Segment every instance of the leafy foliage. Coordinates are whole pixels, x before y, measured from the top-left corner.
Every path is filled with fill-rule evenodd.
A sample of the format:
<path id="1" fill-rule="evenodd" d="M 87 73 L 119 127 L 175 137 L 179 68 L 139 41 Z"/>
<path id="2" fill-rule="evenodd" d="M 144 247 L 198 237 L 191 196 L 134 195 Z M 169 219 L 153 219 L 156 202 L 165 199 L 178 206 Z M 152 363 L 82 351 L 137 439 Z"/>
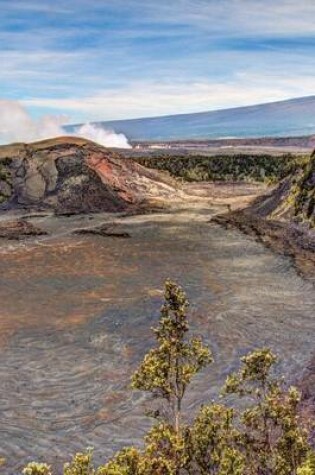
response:
<path id="1" fill-rule="evenodd" d="M 92 449 L 88 449 L 85 453 L 79 453 L 75 454 L 71 461 L 71 462 L 64 464 L 64 475 L 94 475 L 95 471 L 92 462 L 92 457 L 93 453 Z"/>
<path id="2" fill-rule="evenodd" d="M 109 461 L 106 465 L 100 467 L 97 472 L 97 475 L 139 475 L 139 467 L 142 456 L 140 453 L 140 451 L 133 447 L 129 448 L 126 448 L 117 453 L 113 459 Z"/>
<path id="3" fill-rule="evenodd" d="M 240 435 L 239 431 L 234 427 L 234 409 L 218 404 L 210 404 L 201 408 L 191 429 L 191 442 L 192 458 L 195 462 L 196 469 L 196 473 L 217 475 L 242 474 L 244 465 L 244 458 L 238 447 L 239 443 Z"/>
<path id="4" fill-rule="evenodd" d="M 23 475 L 51 475 L 51 467 L 45 463 L 41 463 L 31 462 L 23 469 Z"/>
<path id="5" fill-rule="evenodd" d="M 165 302 L 161 310 L 161 316 L 158 328 L 153 329 L 158 344 L 157 348 L 152 349 L 145 357 L 139 368 L 132 377 L 132 388 L 151 392 L 154 396 L 162 398 L 167 401 L 173 420 L 174 431 L 179 432 L 181 404 L 187 388 L 193 377 L 203 368 L 212 362 L 211 350 L 204 346 L 200 338 L 186 338 L 189 330 L 187 311 L 189 303 L 183 290 L 168 279 L 165 284 Z"/>
<path id="6" fill-rule="evenodd" d="M 289 198 L 293 204 L 294 208 L 294 215 L 309 223 L 314 227 L 315 225 L 315 151 L 314 151 L 308 163 L 300 171 L 295 178 L 290 194 Z"/>
<path id="7" fill-rule="evenodd" d="M 177 156 L 147 156 L 134 158 L 140 163 L 145 166 L 162 170 L 167 171 L 176 177 L 180 177 L 187 181 L 254 181 L 272 183 L 280 180 L 296 170 L 299 166 L 309 159 L 306 157 L 296 157 L 290 154 L 286 154 L 279 156 L 264 154 L 235 154 L 231 155 L 221 155 L 209 156 L 199 155 Z"/>
<path id="8" fill-rule="evenodd" d="M 278 358 L 267 348 L 256 350 L 241 358 L 241 369 L 228 377 L 223 391 L 226 396 L 245 400 L 241 410 L 226 404 L 211 403 L 200 408 L 194 420 L 189 424 L 182 422 L 182 401 L 189 385 L 195 375 L 212 361 L 212 354 L 199 338 L 189 338 L 188 308 L 189 304 L 184 291 L 168 279 L 165 284 L 165 298 L 158 327 L 154 329 L 157 345 L 147 354 L 132 378 L 132 387 L 148 392 L 166 405 L 168 410 L 165 414 L 158 411 L 152 415 L 157 420 L 145 437 L 142 448 L 129 447 L 123 449 L 105 464 L 95 468 L 92 460 L 93 452 L 90 448 L 84 453 L 77 453 L 70 462 L 64 465 L 64 475 L 315 475 L 315 454 L 308 442 L 308 435 L 299 418 L 298 405 L 300 396 L 296 388 L 285 389 L 283 381 L 274 375 L 273 370 Z M 22 475 L 52 475 L 50 465 L 32 462 L 25 467 Z"/>
<path id="9" fill-rule="evenodd" d="M 242 367 L 240 371 L 226 379 L 225 391 L 230 394 L 234 393 L 242 397 L 247 397 L 249 405 L 240 415 L 241 431 L 241 445 L 246 459 L 247 467 L 246 473 L 268 475 L 288 475 L 296 473 L 297 469 L 305 459 L 309 448 L 306 431 L 299 425 L 298 412 L 299 393 L 295 388 L 291 388 L 287 391 L 283 388 L 282 382 L 272 377 L 271 370 L 277 359 L 268 348 L 252 352 L 241 359 Z"/>
<path id="10" fill-rule="evenodd" d="M 315 452 L 311 451 L 310 451 L 304 463 L 299 467 L 297 471 L 297 475 L 315 475 Z"/>

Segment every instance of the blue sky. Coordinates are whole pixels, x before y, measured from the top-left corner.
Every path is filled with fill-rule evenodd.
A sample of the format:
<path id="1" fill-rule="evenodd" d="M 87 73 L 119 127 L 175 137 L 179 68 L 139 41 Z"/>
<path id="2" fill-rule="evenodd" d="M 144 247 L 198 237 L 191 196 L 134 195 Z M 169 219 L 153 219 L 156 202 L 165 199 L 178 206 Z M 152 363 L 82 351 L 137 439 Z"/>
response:
<path id="1" fill-rule="evenodd" d="M 156 0 L 0 0 L 0 99 L 19 100 L 35 118 L 47 113 L 67 116 L 69 122 L 139 117 L 199 111 L 244 105 L 315 94 L 315 0 Z"/>

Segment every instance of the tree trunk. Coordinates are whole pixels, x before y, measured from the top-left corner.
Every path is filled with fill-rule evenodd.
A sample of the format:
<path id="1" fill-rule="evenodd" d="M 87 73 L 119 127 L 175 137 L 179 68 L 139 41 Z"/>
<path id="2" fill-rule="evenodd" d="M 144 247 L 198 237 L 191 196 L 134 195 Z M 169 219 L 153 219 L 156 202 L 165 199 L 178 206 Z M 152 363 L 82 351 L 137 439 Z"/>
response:
<path id="1" fill-rule="evenodd" d="M 180 430 L 180 426 L 181 406 L 181 400 L 179 396 L 176 396 L 175 405 L 175 424 L 174 426 L 176 434 L 179 434 Z"/>

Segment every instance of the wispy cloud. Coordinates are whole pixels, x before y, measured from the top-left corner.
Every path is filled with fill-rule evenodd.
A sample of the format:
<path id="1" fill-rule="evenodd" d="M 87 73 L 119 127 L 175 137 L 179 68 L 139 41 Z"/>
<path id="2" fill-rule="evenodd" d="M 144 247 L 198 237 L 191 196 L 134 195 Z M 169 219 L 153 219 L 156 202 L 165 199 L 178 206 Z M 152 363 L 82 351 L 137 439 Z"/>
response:
<path id="1" fill-rule="evenodd" d="M 224 35 L 233 35 L 237 34 L 248 35 L 271 35 L 309 34 L 314 35 L 314 25 L 315 3 L 311 0 L 302 0 L 298 2 L 294 0 L 254 0 L 181 0 L 173 2 L 163 1 L 158 4 L 153 0 L 149 0 L 143 13 L 153 17 L 157 21 L 166 21 L 173 24 L 175 23 L 188 24 L 217 34 L 220 30 Z M 140 9 L 143 4 L 140 0 L 135 2 Z"/>
<path id="2" fill-rule="evenodd" d="M 243 74 L 233 81 L 225 83 L 210 83 L 202 82 L 177 85 L 168 84 L 141 84 L 137 83 L 121 89 L 100 91 L 95 95 L 77 98 L 73 97 L 61 99 L 43 98 L 30 98 L 22 102 L 27 106 L 33 108 L 41 108 L 47 110 L 66 111 L 72 121 L 75 116 L 79 121 L 89 116 L 90 120 L 105 120 L 142 117 L 152 114 L 152 104 L 154 104 L 154 115 L 161 115 L 200 111 L 253 104 L 286 99 L 307 94 L 311 95 L 314 91 L 313 77 L 291 78 L 284 78 L 278 79 L 274 77 L 265 78 Z"/>
<path id="3" fill-rule="evenodd" d="M 254 0 L 153 0 L 56 0 L 52 3 L 48 0 L 0 0 L 0 60 L 2 67 L 0 75 L 0 89 L 2 97 L 21 100 L 37 115 L 46 110 L 52 112 L 64 109 L 75 120 L 105 119 L 193 111 L 265 101 L 315 93 L 315 86 L 311 79 L 315 74 L 315 0 Z"/>
<path id="4" fill-rule="evenodd" d="M 66 8 L 66 3 L 61 1 L 49 2 L 36 1 L 22 0 L 16 0 L 8 2 L 7 0 L 0 0 L 0 4 L 2 11 L 9 13 L 10 12 L 14 12 L 19 11 L 17 12 L 26 11 L 36 12 L 61 13 L 69 13 L 73 10 Z"/>

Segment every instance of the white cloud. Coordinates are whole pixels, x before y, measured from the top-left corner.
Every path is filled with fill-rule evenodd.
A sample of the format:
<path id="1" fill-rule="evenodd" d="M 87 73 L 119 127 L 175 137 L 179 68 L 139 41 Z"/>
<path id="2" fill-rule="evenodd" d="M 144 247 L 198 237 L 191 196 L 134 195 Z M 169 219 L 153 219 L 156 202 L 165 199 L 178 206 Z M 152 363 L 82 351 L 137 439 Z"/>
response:
<path id="1" fill-rule="evenodd" d="M 314 37 L 315 0 L 158 0 L 56 0 L 52 3 L 47 0 L 0 0 L 1 15 L 0 48 L 1 77 L 0 86 L 2 96 L 22 99 L 37 115 L 46 108 L 53 113 L 61 111 L 73 116 L 74 121 L 88 121 L 169 114 L 236 106 L 314 94 L 314 76 L 315 72 Z M 16 28 L 10 30 L 12 19 Z"/>
<path id="2" fill-rule="evenodd" d="M 16 101 L 4 100 L 0 100 L 0 143 L 5 143 L 17 141 L 24 141 L 29 142 L 40 139 L 63 135 L 62 125 L 65 121 L 65 116 L 43 116 L 40 120 L 34 121 L 25 108 Z"/>
<path id="3" fill-rule="evenodd" d="M 143 9 L 143 15 L 148 15 L 157 22 L 162 21 L 174 24 L 187 24 L 207 31 L 211 31 L 224 36 L 233 36 L 237 34 L 247 35 L 251 34 L 264 36 L 269 35 L 314 35 L 315 0 L 313 0 L 268 0 L 178 0 L 171 2 L 163 0 L 158 3 L 154 1 L 148 1 Z M 135 2 L 140 9 L 142 0 Z"/>
<path id="4" fill-rule="evenodd" d="M 37 140 L 52 138 L 65 135 L 65 131 L 62 127 L 66 120 L 65 116 L 43 116 L 37 120 L 32 119 L 29 113 L 18 101 L 0 100 L 0 143 L 24 142 L 28 143 Z M 76 129 L 73 134 L 93 141 L 101 145 L 109 147 L 130 148 L 127 138 L 122 134 L 117 134 L 113 131 L 99 128 L 91 124 L 86 124 Z"/>
<path id="5" fill-rule="evenodd" d="M 0 58 L 1 64 L 5 66 L 4 70 L 1 71 L 1 75 L 4 73 L 11 74 L 20 70 L 24 71 L 39 72 L 43 71 L 46 72 L 62 72 L 65 66 L 69 66 L 85 59 L 87 55 L 82 52 L 68 52 L 44 50 L 38 49 L 34 51 L 0 51 Z"/>
<path id="6" fill-rule="evenodd" d="M 39 2 L 38 1 L 20 0 L 16 0 L 8 2 L 7 0 L 0 0 L 0 6 L 4 12 L 11 13 L 9 12 L 22 11 L 41 12 L 58 14 L 71 13 L 71 9 L 65 7 L 65 2 L 61 1 L 48 2 L 45 4 L 43 0 Z"/>
<path id="7" fill-rule="evenodd" d="M 174 85 L 170 84 L 142 83 L 134 84 L 124 89 L 102 91 L 97 94 L 81 98 L 53 99 L 49 98 L 43 99 L 31 98 L 22 102 L 27 106 L 66 111 L 79 117 L 89 117 L 89 120 L 110 120 L 159 115 L 194 112 L 262 103 L 315 94 L 313 76 L 296 78 L 290 78 L 273 76 L 265 77 L 243 73 L 238 75 L 235 80 L 226 83 L 218 82 L 203 82 Z"/>

